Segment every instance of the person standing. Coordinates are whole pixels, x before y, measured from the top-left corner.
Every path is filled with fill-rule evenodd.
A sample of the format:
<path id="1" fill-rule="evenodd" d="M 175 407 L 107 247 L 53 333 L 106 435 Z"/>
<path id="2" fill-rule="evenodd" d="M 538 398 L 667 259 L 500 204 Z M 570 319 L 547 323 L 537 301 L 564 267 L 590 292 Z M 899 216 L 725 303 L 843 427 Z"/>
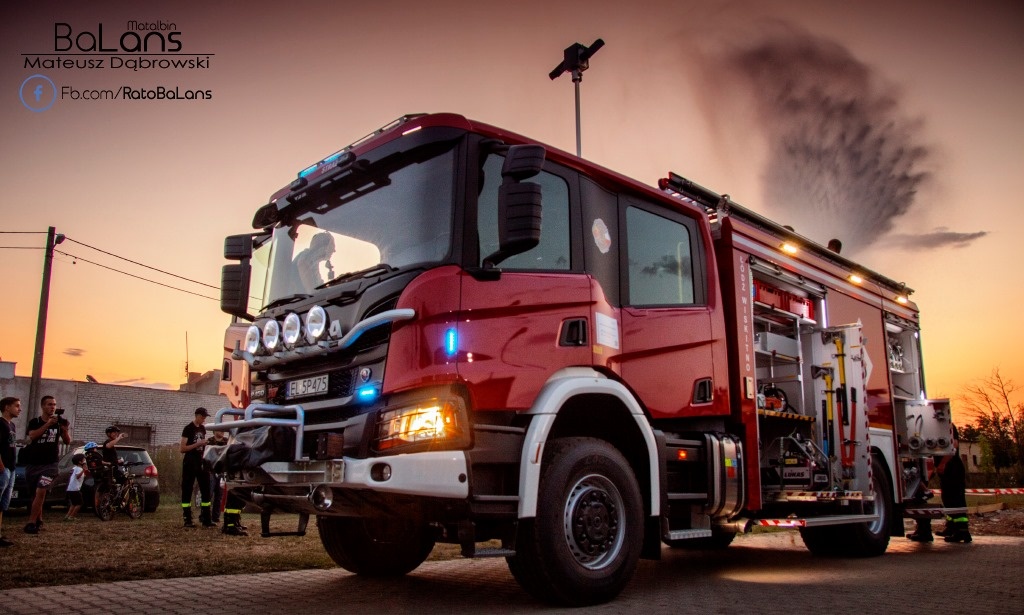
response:
<path id="1" fill-rule="evenodd" d="M 959 435 L 958 430 L 954 424 L 952 428 L 952 453 L 941 458 L 937 466 L 940 482 L 941 496 L 943 507 L 963 510 L 946 516 L 946 526 L 943 530 L 936 533 L 944 537 L 944 542 L 959 542 L 968 543 L 972 542 L 972 537 L 969 531 L 969 520 L 966 510 L 967 506 L 965 493 L 966 485 L 966 468 L 959 454 Z"/>
<path id="2" fill-rule="evenodd" d="M 81 488 L 84 481 L 86 469 L 86 457 L 84 453 L 79 453 L 72 456 L 72 467 L 66 491 L 69 507 L 65 520 L 68 521 L 73 521 L 77 520 L 77 514 L 83 503 L 83 497 L 81 492 Z"/>
<path id="3" fill-rule="evenodd" d="M 222 484 L 224 477 L 224 473 L 211 470 L 209 473 L 210 477 L 212 509 L 211 517 L 214 524 L 220 523 L 221 515 L 224 508 L 224 490 Z M 213 430 L 212 435 L 207 444 L 210 446 L 225 446 L 229 443 L 226 432 L 221 430 Z"/>
<path id="4" fill-rule="evenodd" d="M 11 397 L 5 397 L 0 402 L 0 547 L 8 547 L 15 544 L 2 536 L 2 526 L 3 514 L 8 508 L 12 496 L 15 479 L 16 453 L 15 452 L 16 432 L 13 420 L 21 414 L 21 403 L 19 398 Z"/>
<path id="5" fill-rule="evenodd" d="M 117 451 L 116 445 L 128 435 L 123 433 L 115 424 L 106 428 L 105 432 L 107 439 L 103 445 L 101 450 L 103 461 L 109 465 L 110 477 L 114 483 L 120 483 L 124 482 Z"/>
<path id="6" fill-rule="evenodd" d="M 29 521 L 24 528 L 25 533 L 37 534 L 42 524 L 42 516 L 45 498 L 52 482 L 58 473 L 59 447 L 60 440 L 66 445 L 71 443 L 69 422 L 61 416 L 64 410 L 57 410 L 57 403 L 54 397 L 47 395 L 41 399 L 41 416 L 32 419 L 27 426 L 27 435 L 31 443 L 20 454 L 25 457 L 26 475 L 26 487 L 30 493 L 34 492 Z"/>
<path id="7" fill-rule="evenodd" d="M 198 481 L 201 497 L 200 522 L 204 528 L 215 527 L 211 519 L 210 482 L 209 472 L 204 468 L 202 455 L 206 442 L 206 430 L 204 424 L 206 419 L 209 415 L 205 408 L 200 407 L 195 410 L 194 420 L 186 425 L 182 432 L 179 449 L 183 455 L 181 497 L 184 527 L 189 528 L 194 527 L 192 511 L 192 493 L 194 485 Z"/>
<path id="8" fill-rule="evenodd" d="M 959 434 L 955 424 L 952 428 L 952 451 L 950 455 L 937 457 L 936 471 L 939 476 L 942 505 L 943 509 L 961 509 L 957 512 L 945 515 L 946 523 L 943 529 L 934 533 L 943 537 L 946 542 L 958 542 L 969 543 L 973 540 L 968 528 L 970 522 L 966 512 L 966 469 L 959 455 Z M 929 543 L 934 540 L 930 519 L 917 519 L 915 531 L 907 536 L 910 541 Z"/>

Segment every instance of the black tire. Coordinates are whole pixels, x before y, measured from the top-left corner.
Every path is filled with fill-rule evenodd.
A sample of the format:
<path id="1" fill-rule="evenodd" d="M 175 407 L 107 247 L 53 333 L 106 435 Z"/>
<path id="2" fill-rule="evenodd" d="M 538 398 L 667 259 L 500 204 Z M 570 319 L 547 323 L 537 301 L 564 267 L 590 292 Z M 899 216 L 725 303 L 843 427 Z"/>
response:
<path id="1" fill-rule="evenodd" d="M 94 496 L 94 511 L 97 517 L 104 521 L 110 521 L 114 515 L 114 509 L 113 494 L 109 488 L 105 487 L 97 487 Z"/>
<path id="2" fill-rule="evenodd" d="M 801 536 L 809 551 L 814 555 L 862 558 L 882 555 L 887 549 L 890 536 L 890 525 L 893 513 L 893 496 L 884 464 L 876 457 L 872 458 L 872 483 L 875 499 L 873 504 L 866 509 L 869 513 L 877 509 L 880 514 L 878 519 L 874 522 L 800 529 Z"/>
<path id="3" fill-rule="evenodd" d="M 799 532 L 804 543 L 807 548 L 813 555 L 823 557 L 834 557 L 840 555 L 840 544 L 842 535 L 838 530 L 844 528 L 844 526 L 824 526 L 822 527 L 816 527 L 800 528 Z"/>
<path id="4" fill-rule="evenodd" d="M 551 441 L 545 447 L 536 518 L 520 520 L 516 542 L 516 555 L 506 558 L 510 570 L 517 582 L 534 597 L 553 604 L 572 606 L 586 606 L 606 602 L 618 595 L 633 576 L 642 548 L 644 508 L 641 493 L 631 467 L 621 453 L 605 441 L 589 438 L 568 438 Z"/>
<path id="5" fill-rule="evenodd" d="M 138 485 L 131 485 L 128 489 L 125 498 L 125 502 L 123 508 L 131 519 L 137 519 L 142 516 L 144 507 L 144 498 L 142 490 Z"/>
<path id="6" fill-rule="evenodd" d="M 154 512 L 158 509 L 160 502 L 160 492 L 144 492 L 144 511 L 148 513 Z"/>
<path id="7" fill-rule="evenodd" d="M 434 546 L 434 539 L 426 527 L 399 520 L 383 519 L 368 519 L 319 516 L 317 525 L 321 542 L 329 556 L 342 568 L 359 575 L 375 577 L 395 577 L 404 575 L 418 567 L 428 557 Z"/>
<path id="8" fill-rule="evenodd" d="M 851 526 L 846 526 L 845 539 L 841 543 L 841 549 L 840 554 L 846 557 L 873 557 L 882 555 L 887 549 L 890 537 L 890 528 L 893 512 L 893 500 L 892 491 L 884 463 L 877 458 L 872 456 L 872 483 L 875 499 L 869 510 L 880 513 L 879 517 L 875 522 L 858 524 Z"/>
<path id="9" fill-rule="evenodd" d="M 722 550 L 728 548 L 736 537 L 737 533 L 731 532 L 719 531 L 712 528 L 712 536 L 703 538 L 683 540 L 669 540 L 665 541 L 668 546 L 672 548 L 682 549 L 703 550 Z"/>

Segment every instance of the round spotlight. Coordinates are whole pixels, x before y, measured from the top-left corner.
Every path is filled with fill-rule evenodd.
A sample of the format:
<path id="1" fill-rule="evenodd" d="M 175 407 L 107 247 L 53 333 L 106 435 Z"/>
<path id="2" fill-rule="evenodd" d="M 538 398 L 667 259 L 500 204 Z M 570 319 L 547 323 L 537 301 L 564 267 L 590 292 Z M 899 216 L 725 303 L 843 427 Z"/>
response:
<path id="1" fill-rule="evenodd" d="M 281 335 L 280 326 L 276 320 L 270 319 L 264 326 L 262 339 L 265 347 L 270 351 L 274 351 L 279 344 Z"/>
<path id="2" fill-rule="evenodd" d="M 285 317 L 283 326 L 282 335 L 284 343 L 290 346 L 294 345 L 298 341 L 301 330 L 301 319 L 296 313 L 292 312 Z"/>
<path id="3" fill-rule="evenodd" d="M 255 354 L 259 349 L 261 333 L 258 327 L 252 324 L 247 330 L 243 346 L 243 350 L 251 354 Z"/>
<path id="4" fill-rule="evenodd" d="M 328 510 L 333 503 L 333 491 L 329 486 L 320 484 L 310 494 L 310 500 L 312 504 L 317 510 L 324 511 Z"/>
<path id="5" fill-rule="evenodd" d="M 328 321 L 326 312 L 321 306 L 317 305 L 310 309 L 306 316 L 305 331 L 307 341 L 312 344 L 322 337 L 327 330 Z"/>

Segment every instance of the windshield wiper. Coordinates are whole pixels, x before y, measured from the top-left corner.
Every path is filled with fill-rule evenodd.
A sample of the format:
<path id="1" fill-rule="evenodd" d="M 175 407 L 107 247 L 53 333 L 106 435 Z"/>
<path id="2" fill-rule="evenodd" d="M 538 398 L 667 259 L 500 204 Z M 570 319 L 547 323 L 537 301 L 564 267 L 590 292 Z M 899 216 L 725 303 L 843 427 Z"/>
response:
<path id="1" fill-rule="evenodd" d="M 359 271 L 346 273 L 338 276 L 316 287 L 316 290 L 327 288 L 350 280 L 398 271 L 398 268 L 389 265 L 385 263 L 381 263 Z"/>
<path id="2" fill-rule="evenodd" d="M 282 297 L 275 300 L 263 307 L 263 311 L 284 305 L 292 303 L 305 299 L 310 298 L 312 295 L 301 293 L 294 294 Z"/>

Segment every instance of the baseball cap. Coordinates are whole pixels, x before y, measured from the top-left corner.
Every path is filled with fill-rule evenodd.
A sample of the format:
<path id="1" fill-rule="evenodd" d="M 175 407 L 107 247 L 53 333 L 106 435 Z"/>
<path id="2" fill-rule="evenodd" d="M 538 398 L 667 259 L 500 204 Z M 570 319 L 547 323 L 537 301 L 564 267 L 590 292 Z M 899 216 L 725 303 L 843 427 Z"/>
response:
<path id="1" fill-rule="evenodd" d="M 108 434 L 121 432 L 121 430 L 116 426 L 113 426 L 113 425 L 106 428 L 105 433 Z"/>
<path id="2" fill-rule="evenodd" d="M 195 411 L 195 415 L 200 415 L 205 417 L 209 417 L 209 413 L 206 409 L 202 407 L 198 407 Z"/>

